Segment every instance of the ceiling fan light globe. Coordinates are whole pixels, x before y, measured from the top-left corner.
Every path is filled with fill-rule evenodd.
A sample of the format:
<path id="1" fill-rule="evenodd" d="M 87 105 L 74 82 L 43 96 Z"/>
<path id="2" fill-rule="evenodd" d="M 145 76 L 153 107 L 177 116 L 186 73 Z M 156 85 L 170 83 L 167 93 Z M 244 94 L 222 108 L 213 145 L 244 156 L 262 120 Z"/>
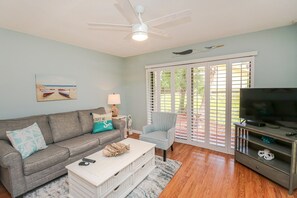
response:
<path id="1" fill-rule="evenodd" d="M 140 24 L 134 24 L 132 27 L 132 39 L 136 41 L 143 41 L 147 39 L 148 37 L 148 33 L 147 35 L 148 30 L 148 26 L 146 24 L 142 23 Z"/>
<path id="2" fill-rule="evenodd" d="M 143 41 L 147 39 L 148 37 L 147 33 L 145 32 L 134 32 L 132 36 L 132 39 L 136 41 Z"/>

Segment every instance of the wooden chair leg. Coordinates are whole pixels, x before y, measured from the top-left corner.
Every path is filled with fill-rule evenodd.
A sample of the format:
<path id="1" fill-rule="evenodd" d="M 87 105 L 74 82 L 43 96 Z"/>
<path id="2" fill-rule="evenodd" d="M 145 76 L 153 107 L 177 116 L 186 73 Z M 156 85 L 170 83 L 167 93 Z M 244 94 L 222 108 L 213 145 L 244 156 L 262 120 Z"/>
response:
<path id="1" fill-rule="evenodd" d="M 173 151 L 173 145 L 171 145 L 171 151 Z"/>
<path id="2" fill-rule="evenodd" d="M 163 160 L 165 163 L 166 159 L 166 150 L 163 150 Z"/>

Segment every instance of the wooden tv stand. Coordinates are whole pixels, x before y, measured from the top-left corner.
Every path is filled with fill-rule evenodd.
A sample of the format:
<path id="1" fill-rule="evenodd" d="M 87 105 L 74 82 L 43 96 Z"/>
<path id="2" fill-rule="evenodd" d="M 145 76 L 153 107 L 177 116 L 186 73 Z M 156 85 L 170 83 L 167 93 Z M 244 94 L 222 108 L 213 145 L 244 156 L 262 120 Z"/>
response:
<path id="1" fill-rule="evenodd" d="M 293 132 L 293 129 L 283 128 L 275 129 L 267 127 L 258 127 L 250 125 L 235 123 L 235 160 L 277 183 L 282 186 L 288 189 L 290 194 L 292 194 L 294 189 L 297 187 L 296 152 L 297 135 L 295 136 L 286 136 L 286 133 Z M 262 157 L 258 157 L 258 150 L 268 149 L 274 154 L 275 158 L 270 161 L 266 160 Z M 263 136 L 273 138 L 274 142 L 272 143 L 264 143 L 261 139 Z"/>

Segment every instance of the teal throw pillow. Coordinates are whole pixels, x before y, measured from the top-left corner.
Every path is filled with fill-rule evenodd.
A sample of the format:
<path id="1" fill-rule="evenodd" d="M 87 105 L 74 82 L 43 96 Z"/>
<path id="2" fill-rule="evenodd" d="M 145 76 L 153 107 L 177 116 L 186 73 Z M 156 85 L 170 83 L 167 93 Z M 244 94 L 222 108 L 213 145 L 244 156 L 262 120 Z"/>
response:
<path id="1" fill-rule="evenodd" d="M 36 152 L 43 149 L 47 148 L 44 138 L 39 127 L 37 123 L 34 123 L 34 124 L 26 128 L 12 131 L 6 131 L 6 134 L 14 148 L 20 152 L 23 159 L 27 158 L 27 157 Z"/>
<path id="2" fill-rule="evenodd" d="M 93 129 L 93 133 L 97 133 L 107 131 L 112 130 L 114 129 L 112 123 L 112 115 L 111 113 L 105 114 L 97 114 L 93 113 L 93 122 L 94 120 Z"/>

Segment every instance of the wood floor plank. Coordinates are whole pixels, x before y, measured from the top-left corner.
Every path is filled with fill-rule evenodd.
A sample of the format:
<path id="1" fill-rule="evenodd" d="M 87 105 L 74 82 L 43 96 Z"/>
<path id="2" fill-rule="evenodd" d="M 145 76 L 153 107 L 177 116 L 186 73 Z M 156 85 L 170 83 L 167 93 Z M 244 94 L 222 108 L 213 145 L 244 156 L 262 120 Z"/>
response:
<path id="1" fill-rule="evenodd" d="M 230 155 L 193 146 L 178 143 L 174 143 L 174 151 L 167 150 L 167 157 L 182 162 L 182 166 L 171 181 L 160 195 L 160 198 L 175 197 L 198 198 L 211 197 L 246 198 L 265 197 L 274 198 L 288 198 L 297 197 L 297 189 L 292 196 L 288 195 L 288 190 L 284 188 L 237 162 L 235 163 L 233 155 Z M 156 154 L 160 155 L 163 153 L 157 148 Z M 138 135 L 133 135 L 134 138 L 138 138 Z"/>
<path id="2" fill-rule="evenodd" d="M 295 190 L 293 195 L 288 195 L 288 191 L 284 188 L 239 163 L 234 163 L 234 156 L 193 146 L 179 143 L 174 143 L 174 152 L 168 149 L 167 153 L 167 157 L 182 162 L 182 166 L 161 194 L 159 198 L 214 198 L 218 197 L 237 198 L 267 198 L 290 198 L 297 197 L 297 190 Z M 0 198 L 9 198 L 10 196 L 0 182 Z M 156 149 L 156 154 L 162 156 L 163 152 L 159 149 Z M 134 134 L 130 137 L 138 139 L 139 135 Z"/>

